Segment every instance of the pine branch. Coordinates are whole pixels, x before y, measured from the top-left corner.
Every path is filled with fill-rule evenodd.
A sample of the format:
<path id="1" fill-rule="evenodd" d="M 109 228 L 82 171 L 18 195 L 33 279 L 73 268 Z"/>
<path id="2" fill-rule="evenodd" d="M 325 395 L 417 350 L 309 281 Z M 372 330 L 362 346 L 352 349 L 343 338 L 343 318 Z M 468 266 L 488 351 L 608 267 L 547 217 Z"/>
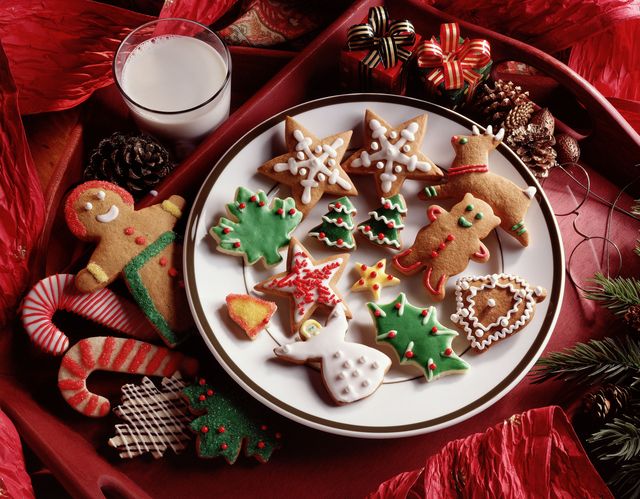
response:
<path id="1" fill-rule="evenodd" d="M 640 304 L 640 281 L 635 279 L 618 277 L 614 278 L 607 277 L 600 273 L 598 273 L 594 276 L 593 281 L 596 285 L 583 294 L 588 299 L 601 302 L 601 305 L 611 310 L 614 314 L 619 315 L 626 313 L 629 307 L 635 305 Z"/>
<path id="2" fill-rule="evenodd" d="M 638 415 L 630 414 L 620 418 L 616 418 L 611 422 L 606 423 L 605 427 L 587 439 L 589 443 L 594 444 L 593 449 L 598 458 L 603 461 L 614 460 L 621 463 L 640 456 L 640 418 Z"/>
<path id="3" fill-rule="evenodd" d="M 625 463 L 618 467 L 611 477 L 608 483 L 616 494 L 616 497 L 625 498 L 636 498 L 640 497 L 640 458 L 636 457 L 629 462 Z"/>
<path id="4" fill-rule="evenodd" d="M 640 379 L 640 340 L 632 337 L 625 337 L 620 339 L 608 338 L 601 340 L 592 340 L 587 343 L 578 343 L 574 347 L 550 354 L 537 362 L 533 382 L 538 383 L 553 379 L 572 381 L 580 385 L 590 385 L 603 382 L 632 385 Z"/>

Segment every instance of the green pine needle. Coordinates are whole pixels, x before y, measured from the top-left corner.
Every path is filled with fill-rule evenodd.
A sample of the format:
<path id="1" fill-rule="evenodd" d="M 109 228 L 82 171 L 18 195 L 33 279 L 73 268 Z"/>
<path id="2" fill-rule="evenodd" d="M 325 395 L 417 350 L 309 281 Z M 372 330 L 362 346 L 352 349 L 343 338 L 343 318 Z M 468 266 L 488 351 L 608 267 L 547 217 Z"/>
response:
<path id="1" fill-rule="evenodd" d="M 601 305 L 611 310 L 614 314 L 619 315 L 625 314 L 629 308 L 634 305 L 640 304 L 640 281 L 635 279 L 619 277 L 615 278 L 607 277 L 600 273 L 597 273 L 592 280 L 596 284 L 583 295 L 588 299 L 601 302 Z"/>
<path id="2" fill-rule="evenodd" d="M 632 498 L 636 498 L 640 497 L 640 458 L 636 457 L 629 462 L 627 462 L 618 467 L 611 477 L 608 483 L 616 494 L 616 497 L 620 497 L 621 499 Z"/>
<path id="3" fill-rule="evenodd" d="M 538 383 L 553 379 L 572 381 L 580 385 L 590 385 L 603 382 L 630 385 L 640 380 L 640 340 L 628 337 L 618 339 L 608 338 L 601 340 L 592 340 L 587 343 L 578 343 L 574 347 L 557 352 L 554 352 L 539 360 L 533 373 L 534 378 L 533 382 Z"/>
<path id="4" fill-rule="evenodd" d="M 614 460 L 619 462 L 631 460 L 636 457 L 640 457 L 640 417 L 632 414 L 619 418 L 615 418 L 613 421 L 606 423 L 604 428 L 598 431 L 586 440 L 590 443 L 594 444 L 593 451 L 601 461 Z"/>

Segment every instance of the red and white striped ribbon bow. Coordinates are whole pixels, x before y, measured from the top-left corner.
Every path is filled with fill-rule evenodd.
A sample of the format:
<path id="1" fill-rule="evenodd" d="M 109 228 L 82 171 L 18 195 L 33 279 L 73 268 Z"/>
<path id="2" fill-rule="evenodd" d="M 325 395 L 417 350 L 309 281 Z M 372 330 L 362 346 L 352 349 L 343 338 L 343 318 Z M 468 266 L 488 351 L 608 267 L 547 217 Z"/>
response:
<path id="1" fill-rule="evenodd" d="M 483 39 L 466 39 L 460 44 L 459 27 L 457 23 L 445 23 L 440 26 L 440 43 L 433 37 L 429 40 L 421 42 L 416 52 L 418 67 L 422 69 L 434 68 L 426 77 L 427 81 L 435 87 L 439 85 L 444 81 L 445 89 L 449 90 L 463 88 L 465 82 L 469 83 L 470 87 L 474 87 L 482 76 L 479 72 L 473 71 L 487 65 L 491 59 L 490 45 L 488 41 Z"/>

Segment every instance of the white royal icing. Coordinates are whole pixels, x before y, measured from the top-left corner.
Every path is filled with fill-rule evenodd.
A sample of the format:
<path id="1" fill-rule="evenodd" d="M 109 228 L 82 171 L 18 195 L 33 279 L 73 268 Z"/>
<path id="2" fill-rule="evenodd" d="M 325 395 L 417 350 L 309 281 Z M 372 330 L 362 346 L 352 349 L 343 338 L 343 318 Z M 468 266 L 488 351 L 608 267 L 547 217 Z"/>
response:
<path id="1" fill-rule="evenodd" d="M 119 209 L 116 205 L 112 205 L 109 210 L 105 213 L 98 215 L 95 217 L 98 222 L 105 223 L 109 223 L 115 220 L 119 215 Z"/>
<path id="2" fill-rule="evenodd" d="M 285 345 L 289 347 L 285 352 L 284 346 L 277 347 L 273 352 L 278 356 L 296 362 L 305 362 L 312 359 L 320 358 L 322 375 L 326 386 L 334 399 L 340 403 L 348 403 L 356 401 L 371 395 L 381 384 L 387 371 L 391 364 L 391 359 L 381 352 L 365 345 L 345 341 L 345 335 L 348 328 L 348 324 L 343 307 L 337 306 L 333 310 L 324 329 L 320 333 L 306 341 L 301 341 Z M 338 345 L 342 354 L 341 358 L 336 358 L 335 353 Z M 360 366 L 353 370 L 354 365 Z"/>
<path id="3" fill-rule="evenodd" d="M 418 123 L 413 122 L 400 132 L 399 139 L 396 131 L 390 131 L 388 139 L 386 135 L 387 130 L 377 119 L 369 120 L 369 126 L 372 131 L 371 137 L 380 142 L 380 149 L 371 147 L 374 153 L 370 155 L 368 151 L 363 151 L 360 156 L 352 161 L 351 166 L 355 168 L 363 167 L 368 168 L 373 163 L 380 169 L 384 168 L 384 172 L 380 175 L 381 189 L 384 193 L 390 192 L 393 184 L 398 178 L 396 174 L 404 169 L 408 172 L 418 171 L 428 172 L 433 168 L 429 162 L 419 161 L 416 154 L 409 156 L 404 153 L 409 152 L 411 148 L 408 144 L 415 141 L 415 135 L 419 129 Z M 383 163 L 382 167 L 377 166 L 379 162 Z M 389 139 L 396 141 L 392 144 Z"/>
<path id="4" fill-rule="evenodd" d="M 312 189 L 319 187 L 321 181 L 326 181 L 332 185 L 336 184 L 346 191 L 353 189 L 351 183 L 341 177 L 339 169 L 335 168 L 335 159 L 330 165 L 328 160 L 338 157 L 337 149 L 344 145 L 344 140 L 338 136 L 331 145 L 325 144 L 318 144 L 313 151 L 309 148 L 313 140 L 304 136 L 301 130 L 296 130 L 292 133 L 297 141 L 296 150 L 304 152 L 308 159 L 301 159 L 296 155 L 298 159 L 290 157 L 286 163 L 276 163 L 273 167 L 274 172 L 281 172 L 288 171 L 293 175 L 299 175 L 303 177 L 299 184 L 304 188 L 300 200 L 304 204 L 309 204 L 312 199 Z M 299 172 L 306 166 L 304 174 Z M 325 177 L 323 179 L 319 178 L 320 173 Z"/>

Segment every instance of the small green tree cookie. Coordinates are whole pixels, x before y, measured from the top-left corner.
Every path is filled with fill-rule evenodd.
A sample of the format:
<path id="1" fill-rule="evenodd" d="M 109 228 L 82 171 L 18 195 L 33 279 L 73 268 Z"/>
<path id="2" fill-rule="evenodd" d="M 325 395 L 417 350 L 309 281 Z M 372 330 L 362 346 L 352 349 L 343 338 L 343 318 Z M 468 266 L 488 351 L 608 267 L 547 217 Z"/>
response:
<path id="1" fill-rule="evenodd" d="M 254 193 L 243 187 L 239 187 L 236 193 L 235 202 L 226 205 L 229 216 L 235 217 L 236 221 L 221 217 L 217 225 L 210 230 L 210 234 L 218 241 L 218 250 L 224 253 L 243 257 L 248 265 L 254 264 L 262 258 L 267 266 L 272 266 L 280 263 L 283 259 L 279 252 L 281 248 L 288 246 L 293 231 L 302 219 L 302 214 L 295 206 L 295 201 L 291 198 L 281 199 L 276 197 L 269 207 L 266 194 L 262 191 Z"/>
<path id="2" fill-rule="evenodd" d="M 234 464 L 243 446 L 246 456 L 252 456 L 262 463 L 267 462 L 274 451 L 280 447 L 280 433 L 272 431 L 268 425 L 256 422 L 241 408 L 241 404 L 216 392 L 203 378 L 198 382 L 184 389 L 182 393 L 189 405 L 189 409 L 195 414 L 201 415 L 190 423 L 190 427 L 197 435 L 197 452 L 200 457 L 211 458 L 221 456 L 230 464 Z"/>
<path id="3" fill-rule="evenodd" d="M 308 236 L 315 237 L 329 247 L 336 247 L 342 249 L 353 249 L 356 245 L 352 232 L 355 226 L 352 218 L 357 212 L 353 205 L 348 197 L 344 196 L 333 202 L 328 205 L 330 211 L 323 215 L 321 224 L 311 229 Z"/>
<path id="4" fill-rule="evenodd" d="M 422 368 L 428 382 L 440 376 L 465 371 L 469 368 L 468 364 L 455 354 L 451 346 L 453 338 L 459 334 L 455 331 L 447 328 L 438 322 L 435 307 L 419 308 L 409 303 L 404 293 L 400 293 L 395 300 L 382 306 L 372 302 L 367 304 L 376 325 L 377 331 L 376 341 L 389 343 L 397 352 L 402 364 L 412 364 Z"/>
<path id="5" fill-rule="evenodd" d="M 401 247 L 400 231 L 404 228 L 403 219 L 407 212 L 405 201 L 401 194 L 397 194 L 389 198 L 381 198 L 381 207 L 373 211 L 369 212 L 370 218 L 358 225 L 357 229 L 368 238 L 370 242 L 380 245 L 393 247 L 397 249 Z"/>

